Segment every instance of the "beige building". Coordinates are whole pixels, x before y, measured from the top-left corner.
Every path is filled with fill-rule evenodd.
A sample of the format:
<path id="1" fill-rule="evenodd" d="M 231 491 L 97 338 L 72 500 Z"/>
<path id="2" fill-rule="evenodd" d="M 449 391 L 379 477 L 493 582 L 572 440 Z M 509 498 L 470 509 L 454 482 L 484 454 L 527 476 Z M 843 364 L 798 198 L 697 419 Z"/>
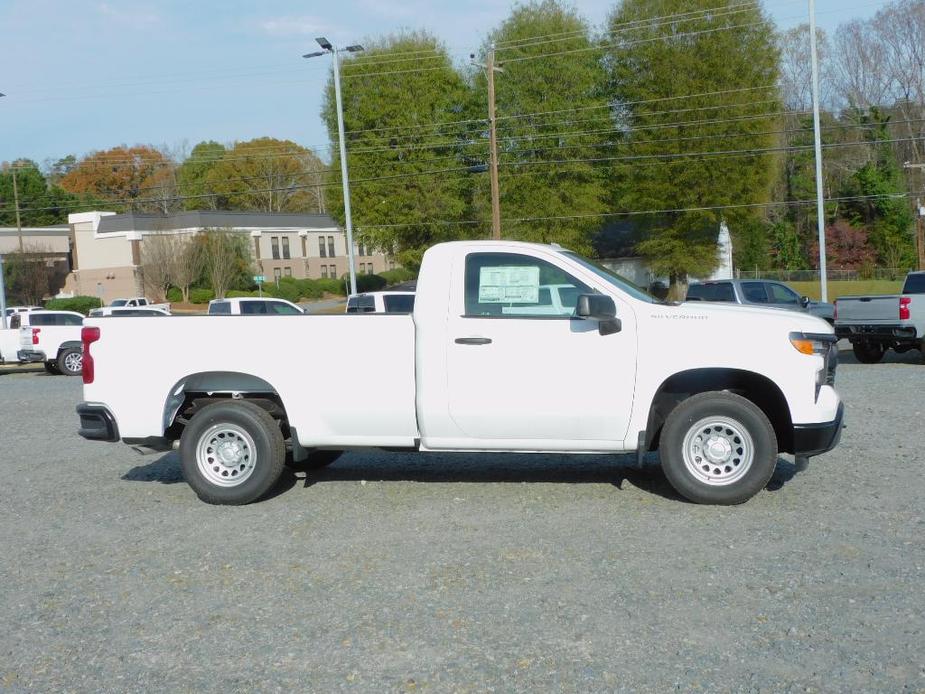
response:
<path id="1" fill-rule="evenodd" d="M 348 272 L 347 248 L 345 234 L 330 216 L 317 214 L 301 214 L 194 211 L 169 215 L 101 212 L 103 211 L 70 214 L 68 246 L 71 252 L 71 270 L 62 293 L 99 296 L 107 303 L 118 297 L 142 295 L 141 261 L 145 237 L 154 234 L 195 234 L 207 229 L 221 228 L 247 235 L 251 240 L 257 270 L 269 281 L 286 276 L 298 278 L 339 278 Z M 394 260 L 385 254 L 375 253 L 363 243 L 354 243 L 355 262 L 357 274 L 372 274 L 396 268 Z"/>

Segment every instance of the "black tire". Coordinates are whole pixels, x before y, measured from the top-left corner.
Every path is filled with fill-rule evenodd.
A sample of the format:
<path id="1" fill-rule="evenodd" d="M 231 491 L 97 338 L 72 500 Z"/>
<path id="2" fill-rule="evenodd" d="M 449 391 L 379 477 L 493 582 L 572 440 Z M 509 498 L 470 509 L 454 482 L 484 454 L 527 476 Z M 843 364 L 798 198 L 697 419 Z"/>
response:
<path id="1" fill-rule="evenodd" d="M 206 503 L 225 505 L 242 505 L 255 501 L 267 493 L 279 479 L 283 469 L 286 451 L 279 425 L 263 408 L 246 401 L 231 401 L 210 404 L 197 413 L 183 431 L 179 447 L 184 478 L 200 499 Z M 252 458 L 243 460 L 241 469 L 247 473 L 243 482 L 235 483 L 232 478 L 240 461 L 234 462 L 232 467 L 218 459 L 219 453 L 208 444 L 223 432 L 222 426 L 245 432 L 253 444 Z M 203 467 L 214 477 L 234 486 L 224 486 L 211 480 L 201 468 L 198 458 L 201 445 L 203 449 Z M 231 445 L 243 440 L 232 434 L 229 439 Z M 246 452 L 250 446 L 246 441 L 240 449 Z M 216 456 L 216 461 L 207 456 L 210 449 Z M 229 472 L 225 479 L 220 476 Z"/>
<path id="2" fill-rule="evenodd" d="M 56 360 L 57 367 L 60 373 L 67 376 L 80 376 L 82 372 L 82 351 L 80 347 L 69 347 L 60 351 Z"/>
<path id="3" fill-rule="evenodd" d="M 665 476 L 677 492 L 691 501 L 706 504 L 731 505 L 745 502 L 766 486 L 776 467 L 778 450 L 776 436 L 772 425 L 762 410 L 746 398 L 727 392 L 710 392 L 692 396 L 682 402 L 671 412 L 661 432 L 659 454 Z M 690 468 L 685 459 L 684 448 L 698 446 L 705 433 L 710 433 L 717 441 L 718 451 L 727 445 L 729 458 L 722 462 L 708 460 L 706 450 L 701 450 L 703 458 L 689 452 Z M 744 471 L 735 467 L 747 461 L 743 453 L 748 451 L 748 441 L 742 444 L 741 435 L 751 439 L 752 456 Z M 714 483 L 708 483 L 703 477 L 714 479 Z M 721 422 L 729 423 L 735 428 L 729 428 Z M 724 477 L 728 478 L 729 482 L 718 482 Z"/>
<path id="4" fill-rule="evenodd" d="M 59 370 L 55 361 L 54 360 L 44 361 L 44 367 L 47 373 L 51 375 L 61 375 L 61 371 Z"/>
<path id="5" fill-rule="evenodd" d="M 314 450 L 308 454 L 306 459 L 297 462 L 292 459 L 291 455 L 287 455 L 286 462 L 286 466 L 295 471 L 308 471 L 323 468 L 335 462 L 343 453 L 343 451 L 335 450 Z"/>
<path id="6" fill-rule="evenodd" d="M 858 342 L 852 343 L 852 349 L 855 356 L 860 363 L 869 364 L 874 364 L 881 361 L 886 351 L 884 347 L 878 343 Z"/>

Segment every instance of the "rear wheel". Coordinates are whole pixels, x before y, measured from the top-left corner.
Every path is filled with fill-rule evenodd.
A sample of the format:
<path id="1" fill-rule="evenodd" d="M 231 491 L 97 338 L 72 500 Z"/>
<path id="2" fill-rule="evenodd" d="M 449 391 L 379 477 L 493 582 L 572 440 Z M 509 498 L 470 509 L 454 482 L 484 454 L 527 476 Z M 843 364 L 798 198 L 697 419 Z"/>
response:
<path id="1" fill-rule="evenodd" d="M 81 348 L 77 347 L 72 347 L 64 349 L 60 352 L 56 361 L 57 367 L 62 374 L 69 376 L 80 376 L 82 372 L 82 363 L 83 357 Z"/>
<path id="2" fill-rule="evenodd" d="M 764 412 L 748 399 L 728 392 L 710 392 L 692 396 L 678 405 L 669 416 L 663 428 L 660 439 L 659 454 L 665 475 L 674 488 L 687 499 L 699 503 L 727 505 L 743 503 L 766 486 L 776 466 L 778 449 L 774 429 Z"/>
<path id="3" fill-rule="evenodd" d="M 858 361 L 865 364 L 873 364 L 881 361 L 885 353 L 885 349 L 881 344 L 865 342 L 856 342 L 851 344 L 853 352 Z"/>
<path id="4" fill-rule="evenodd" d="M 53 359 L 48 361 L 44 362 L 44 367 L 47 373 L 51 375 L 61 375 L 61 371 L 59 370 L 55 361 Z"/>
<path id="5" fill-rule="evenodd" d="M 201 500 L 211 504 L 242 505 L 257 500 L 269 491 L 280 477 L 285 457 L 285 444 L 277 422 L 262 408 L 245 400 L 210 404 L 195 415 L 183 431 L 180 444 L 181 465 L 185 479 Z"/>

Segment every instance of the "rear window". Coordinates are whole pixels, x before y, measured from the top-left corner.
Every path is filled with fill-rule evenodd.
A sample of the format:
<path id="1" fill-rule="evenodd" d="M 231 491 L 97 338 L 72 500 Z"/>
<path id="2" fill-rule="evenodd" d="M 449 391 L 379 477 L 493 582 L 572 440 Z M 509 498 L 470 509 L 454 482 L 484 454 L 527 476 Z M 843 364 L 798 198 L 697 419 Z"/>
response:
<path id="1" fill-rule="evenodd" d="M 703 301 L 716 302 L 735 302 L 735 296 L 733 286 L 729 283 L 713 283 L 709 284 L 697 284 L 689 286 L 687 293 L 687 299 L 698 299 Z"/>
<path id="2" fill-rule="evenodd" d="M 370 295 L 359 295 L 348 300 L 347 313 L 358 313 L 375 312 L 375 297 Z"/>
<path id="3" fill-rule="evenodd" d="M 409 313 L 413 311 L 415 298 L 414 295 L 388 295 L 384 297 L 384 308 L 387 313 Z"/>
<path id="4" fill-rule="evenodd" d="M 209 314 L 231 314 L 231 307 L 229 302 L 225 302 L 221 302 L 211 303 L 209 307 Z"/>
<path id="5" fill-rule="evenodd" d="M 41 314 L 33 313 L 30 318 L 30 322 L 32 326 L 77 326 L 82 325 L 83 317 L 69 314 Z"/>
<path id="6" fill-rule="evenodd" d="M 903 294 L 925 294 L 925 273 L 914 273 L 907 276 L 903 289 Z"/>
<path id="7" fill-rule="evenodd" d="M 268 313 L 267 302 L 243 301 L 240 304 L 240 310 L 241 314 L 254 315 L 263 315 Z"/>

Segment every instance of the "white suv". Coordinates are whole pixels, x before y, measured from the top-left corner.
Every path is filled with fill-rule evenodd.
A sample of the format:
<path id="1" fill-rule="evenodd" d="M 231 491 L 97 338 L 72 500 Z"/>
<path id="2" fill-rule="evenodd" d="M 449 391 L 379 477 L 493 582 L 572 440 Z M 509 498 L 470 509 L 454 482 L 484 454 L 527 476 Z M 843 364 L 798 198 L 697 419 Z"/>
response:
<path id="1" fill-rule="evenodd" d="M 217 299 L 209 302 L 208 315 L 289 315 L 302 314 L 305 312 L 300 307 L 284 299 L 270 298 L 241 297 L 237 298 Z"/>

